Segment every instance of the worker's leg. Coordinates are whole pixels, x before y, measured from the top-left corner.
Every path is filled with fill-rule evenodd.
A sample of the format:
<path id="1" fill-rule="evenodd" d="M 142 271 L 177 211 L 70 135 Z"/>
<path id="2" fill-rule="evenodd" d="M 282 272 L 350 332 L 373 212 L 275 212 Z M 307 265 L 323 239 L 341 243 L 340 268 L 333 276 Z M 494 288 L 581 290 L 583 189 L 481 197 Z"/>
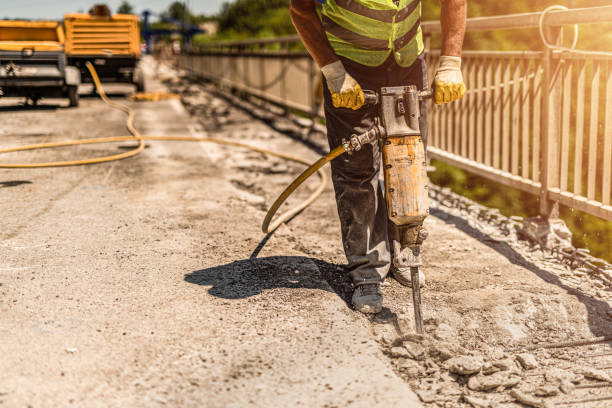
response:
<path id="1" fill-rule="evenodd" d="M 386 276 L 390 263 L 389 243 L 387 237 L 387 212 L 383 194 L 379 181 L 380 153 L 377 143 L 364 146 L 361 150 L 350 155 L 345 154 L 331 162 L 332 176 L 341 227 L 344 250 L 349 264 L 348 268 L 354 282 L 365 279 L 377 279 Z M 324 103 L 328 139 L 331 150 L 340 145 L 343 139 L 368 130 L 373 124 L 378 112 L 378 107 L 363 107 L 357 110 L 333 107 L 327 86 L 325 86 Z M 346 69 L 360 84 L 363 89 L 377 90 L 384 85 L 386 66 L 374 68 L 364 66 L 342 59 Z"/>

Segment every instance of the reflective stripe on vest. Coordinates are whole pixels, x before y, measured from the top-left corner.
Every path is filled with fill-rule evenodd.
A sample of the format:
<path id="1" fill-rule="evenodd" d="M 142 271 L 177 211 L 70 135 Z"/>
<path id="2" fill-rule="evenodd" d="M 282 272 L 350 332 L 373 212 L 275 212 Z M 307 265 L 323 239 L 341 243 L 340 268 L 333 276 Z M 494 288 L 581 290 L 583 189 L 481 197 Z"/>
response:
<path id="1" fill-rule="evenodd" d="M 336 53 L 363 64 L 373 66 L 381 64 L 388 56 L 390 52 L 395 51 L 395 58 L 403 66 L 412 62 L 423 51 L 420 24 L 420 0 L 413 0 L 400 8 L 394 4 L 393 0 L 329 0 L 319 9 L 322 24 L 328 34 L 328 38 Z M 400 4 L 405 3 L 400 0 Z"/>
<path id="2" fill-rule="evenodd" d="M 420 26 L 420 17 L 408 32 L 407 32 L 402 36 L 394 41 L 394 47 L 392 47 L 396 50 L 401 50 L 402 48 L 413 40 L 414 40 L 417 33 L 418 29 Z"/>
<path id="3" fill-rule="evenodd" d="M 336 0 L 335 3 L 338 6 L 359 15 L 383 22 L 389 23 L 393 23 L 393 18 L 396 14 L 396 10 L 391 9 L 387 10 L 378 10 L 369 8 L 354 0 Z"/>
<path id="4" fill-rule="evenodd" d="M 389 49 L 389 42 L 386 40 L 375 39 L 361 35 L 343 27 L 324 14 L 321 17 L 323 26 L 325 30 L 343 40 L 365 49 L 376 50 L 385 50 Z"/>

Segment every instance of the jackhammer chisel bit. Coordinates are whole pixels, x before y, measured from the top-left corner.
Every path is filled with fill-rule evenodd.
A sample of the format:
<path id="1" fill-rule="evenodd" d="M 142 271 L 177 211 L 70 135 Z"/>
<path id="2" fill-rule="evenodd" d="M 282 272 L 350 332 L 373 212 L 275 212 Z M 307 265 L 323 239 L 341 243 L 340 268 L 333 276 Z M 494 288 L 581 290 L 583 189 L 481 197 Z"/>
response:
<path id="1" fill-rule="evenodd" d="M 417 334 L 423 334 L 423 320 L 421 308 L 420 282 L 419 275 L 419 271 L 418 267 L 411 267 L 410 269 L 411 273 L 412 289 L 414 309 L 415 319 L 415 326 Z"/>

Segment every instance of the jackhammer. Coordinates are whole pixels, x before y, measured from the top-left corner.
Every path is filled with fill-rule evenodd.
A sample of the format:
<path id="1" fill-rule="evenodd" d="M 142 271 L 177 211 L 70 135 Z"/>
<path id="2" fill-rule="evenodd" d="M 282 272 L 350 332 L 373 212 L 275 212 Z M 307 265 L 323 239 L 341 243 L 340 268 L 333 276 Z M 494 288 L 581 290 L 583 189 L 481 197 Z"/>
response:
<path id="1" fill-rule="evenodd" d="M 267 213 L 262 226 L 264 233 L 269 233 L 268 228 L 272 216 L 289 195 L 305 180 L 322 166 L 345 152 L 350 155 L 366 144 L 378 142 L 382 153 L 385 193 L 389 219 L 397 226 L 390 237 L 393 248 L 393 265 L 397 268 L 410 268 L 415 316 L 416 333 L 423 333 L 419 276 L 419 266 L 421 266 L 420 247 L 427 235 L 422 223 L 429 213 L 428 184 L 425 151 L 419 124 L 420 111 L 419 102 L 424 99 L 433 97 L 430 90 L 418 91 L 416 86 L 411 86 L 383 87 L 380 92 L 364 90 L 365 104 L 378 106 L 379 114 L 371 128 L 362 134 L 354 134 L 338 147 L 315 163 L 294 180 L 278 198 Z"/>

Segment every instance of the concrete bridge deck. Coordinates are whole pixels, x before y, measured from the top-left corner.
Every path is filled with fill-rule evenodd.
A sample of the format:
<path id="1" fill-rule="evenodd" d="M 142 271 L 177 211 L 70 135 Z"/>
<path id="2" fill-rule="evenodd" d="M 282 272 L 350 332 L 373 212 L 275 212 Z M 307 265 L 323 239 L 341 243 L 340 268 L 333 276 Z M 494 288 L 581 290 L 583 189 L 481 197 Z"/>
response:
<path id="1" fill-rule="evenodd" d="M 390 278 L 384 283 L 384 312 L 369 319 L 350 308 L 350 285 L 340 266 L 345 262 L 331 187 L 309 208 L 263 242 L 260 226 L 266 207 L 302 168 L 260 154 L 208 144 L 151 142 L 143 153 L 132 159 L 94 166 L 35 170 L 0 170 L 0 356 L 0 406 L 304 406 L 313 407 L 520 406 L 510 389 L 536 396 L 538 387 L 553 387 L 545 401 L 559 403 L 608 395 L 606 388 L 560 390 L 552 368 L 564 368 L 576 386 L 598 383 L 583 370 L 612 364 L 609 344 L 531 353 L 537 367 L 515 363 L 519 346 L 610 334 L 612 315 L 610 289 L 567 271 L 542 253 L 499 237 L 492 228 L 461 216 L 443 205 L 437 205 L 426 223 L 431 233 L 424 250 L 428 286 L 422 291 L 428 337 L 397 340 L 413 332 L 411 293 Z M 147 78 L 153 89 L 180 91 L 184 98 L 180 100 L 132 103 L 141 133 L 223 137 L 314 159 L 318 156 L 305 145 L 282 134 L 198 84 L 177 77 L 173 71 L 162 67 L 156 79 L 150 69 Z M 83 98 L 81 107 L 72 110 L 45 101 L 40 108 L 15 108 L 16 100 L 0 100 L 0 138 L 2 145 L 125 134 L 123 114 L 109 109 L 98 98 Z M 18 157 L 33 161 L 114 153 L 125 145 L 39 151 Z M 480 374 L 461 373 L 461 355 L 479 368 Z M 306 197 L 318 181 L 312 180 L 290 203 Z M 119 101 L 125 88 L 112 88 Z M 605 400 L 587 406 L 607 406 Z"/>

